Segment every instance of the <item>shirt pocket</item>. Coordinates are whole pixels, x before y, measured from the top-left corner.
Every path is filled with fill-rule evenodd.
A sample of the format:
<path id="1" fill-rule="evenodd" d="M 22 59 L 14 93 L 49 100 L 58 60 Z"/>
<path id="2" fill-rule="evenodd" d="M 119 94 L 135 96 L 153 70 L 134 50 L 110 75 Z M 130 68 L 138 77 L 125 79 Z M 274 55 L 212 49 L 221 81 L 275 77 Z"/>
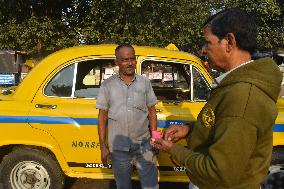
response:
<path id="1" fill-rule="evenodd" d="M 135 91 L 134 94 L 134 108 L 142 111 L 146 113 L 147 113 L 146 99 L 146 95 L 144 91 Z"/>

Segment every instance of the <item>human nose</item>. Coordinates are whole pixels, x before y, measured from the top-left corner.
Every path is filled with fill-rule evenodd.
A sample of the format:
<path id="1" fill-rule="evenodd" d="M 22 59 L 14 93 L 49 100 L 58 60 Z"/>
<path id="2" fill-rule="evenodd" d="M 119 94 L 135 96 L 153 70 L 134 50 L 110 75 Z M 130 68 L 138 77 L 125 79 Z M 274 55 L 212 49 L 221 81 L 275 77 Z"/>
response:
<path id="1" fill-rule="evenodd" d="M 204 56 L 205 55 L 207 54 L 207 50 L 206 45 L 203 45 L 202 50 L 201 48 L 201 52 Z"/>

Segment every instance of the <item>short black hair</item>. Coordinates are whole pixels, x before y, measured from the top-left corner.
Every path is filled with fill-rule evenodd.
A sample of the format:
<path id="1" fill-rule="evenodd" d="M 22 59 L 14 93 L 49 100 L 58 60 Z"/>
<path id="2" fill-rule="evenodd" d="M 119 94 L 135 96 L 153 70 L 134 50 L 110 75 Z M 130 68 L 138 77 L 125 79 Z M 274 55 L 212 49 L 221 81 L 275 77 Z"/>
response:
<path id="1" fill-rule="evenodd" d="M 235 37 L 237 45 L 240 49 L 250 52 L 251 55 L 255 50 L 257 46 L 257 26 L 255 20 L 252 15 L 249 15 L 248 13 L 241 9 L 236 7 L 237 8 L 231 8 L 223 10 L 216 14 L 209 17 L 203 25 L 203 28 L 207 27 L 211 27 L 210 28 L 213 34 L 217 36 L 219 39 L 223 39 L 228 33 L 233 33 Z"/>
<path id="2" fill-rule="evenodd" d="M 121 44 L 117 46 L 115 50 L 115 56 L 118 57 L 119 50 L 124 47 L 132 48 L 134 52 L 135 52 L 135 51 L 133 46 L 129 44 Z"/>

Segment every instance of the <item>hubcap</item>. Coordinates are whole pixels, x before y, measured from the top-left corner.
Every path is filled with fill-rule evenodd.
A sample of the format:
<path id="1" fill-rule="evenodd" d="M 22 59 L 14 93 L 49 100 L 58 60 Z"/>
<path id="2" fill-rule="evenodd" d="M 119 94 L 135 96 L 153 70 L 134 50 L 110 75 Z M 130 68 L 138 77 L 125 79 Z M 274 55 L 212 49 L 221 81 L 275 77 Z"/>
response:
<path id="1" fill-rule="evenodd" d="M 267 177 L 262 186 L 263 189 L 271 189 L 280 188 L 284 188 L 284 165 L 274 165 L 270 167 L 268 176 Z"/>
<path id="2" fill-rule="evenodd" d="M 11 171 L 10 178 L 11 184 L 13 189 L 49 189 L 50 183 L 50 178 L 48 173 L 46 169 L 41 165 L 36 162 L 32 161 L 26 161 L 18 163 Z"/>

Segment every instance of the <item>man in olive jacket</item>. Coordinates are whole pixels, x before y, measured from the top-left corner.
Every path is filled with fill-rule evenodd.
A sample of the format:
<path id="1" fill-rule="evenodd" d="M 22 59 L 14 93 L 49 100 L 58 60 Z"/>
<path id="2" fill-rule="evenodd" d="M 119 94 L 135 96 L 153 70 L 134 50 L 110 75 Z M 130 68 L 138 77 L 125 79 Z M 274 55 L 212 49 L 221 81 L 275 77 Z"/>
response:
<path id="1" fill-rule="evenodd" d="M 204 30 L 205 44 L 203 49 L 213 65 L 217 68 L 221 69 L 226 72 L 214 80 L 212 87 L 212 91 L 208 101 L 199 114 L 197 120 L 193 126 L 187 125 L 178 126 L 176 125 L 171 126 L 165 133 L 164 140 L 155 139 L 151 142 L 155 147 L 171 154 L 179 163 L 187 168 L 187 173 L 192 183 L 201 189 L 259 189 L 261 183 L 267 175 L 271 159 L 273 126 L 277 115 L 277 108 L 276 103 L 280 90 L 282 75 L 273 59 L 267 58 L 259 59 L 255 61 L 251 60 L 251 55 L 256 47 L 256 38 L 257 34 L 256 25 L 252 18 L 245 12 L 237 8 L 233 8 L 221 12 L 209 18 L 204 25 Z M 188 147 L 172 143 L 187 136 Z"/>

